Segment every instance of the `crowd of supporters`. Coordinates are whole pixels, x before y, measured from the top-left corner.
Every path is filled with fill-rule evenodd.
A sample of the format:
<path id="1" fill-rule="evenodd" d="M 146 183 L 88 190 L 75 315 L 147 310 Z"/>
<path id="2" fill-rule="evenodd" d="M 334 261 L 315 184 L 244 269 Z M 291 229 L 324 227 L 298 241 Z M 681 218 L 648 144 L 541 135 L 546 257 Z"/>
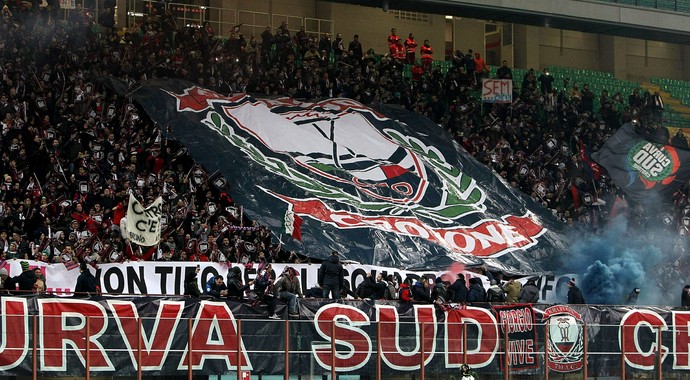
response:
<path id="1" fill-rule="evenodd" d="M 605 222 L 620 190 L 588 163 L 586 150 L 596 150 L 622 123 L 646 111 L 643 98 L 591 94 L 585 84 L 540 80 L 533 71 L 525 76 L 512 104 L 482 107 L 475 92 L 478 81 L 490 71 L 478 54 L 454 52 L 453 67 L 446 73 L 409 55 L 380 54 L 363 49 L 356 36 L 347 44 L 340 34 L 316 36 L 301 30 L 292 36 L 286 24 L 257 36 L 244 36 L 239 26 L 226 38 L 219 38 L 208 23 L 198 26 L 180 26 L 169 10 L 153 8 L 140 24 L 124 33 L 113 29 L 111 8 L 96 16 L 78 8 L 65 20 L 58 20 L 50 8 L 18 8 L 14 1 L 3 9 L 0 25 L 0 109 L 1 129 L 0 244 L 3 259 L 26 258 L 58 263 L 81 259 L 95 263 L 131 260 L 251 261 L 298 262 L 309 259 L 294 252 L 285 252 L 268 229 L 248 220 L 228 189 L 216 187 L 202 167 L 197 166 L 181 144 L 163 137 L 159 128 L 128 99 L 114 93 L 104 79 L 112 76 L 124 79 L 133 88 L 139 80 L 156 77 L 180 77 L 224 94 L 247 92 L 266 96 L 281 95 L 299 98 L 348 97 L 369 105 L 392 103 L 424 115 L 442 126 L 471 154 L 554 213 L 562 221 L 593 232 Z M 165 227 L 160 247 L 142 248 L 122 238 L 121 225 L 130 192 L 147 203 L 162 195 Z M 685 190 L 678 195 L 676 211 L 670 218 L 679 221 L 687 201 Z M 511 69 L 504 64 L 495 75 L 511 79 Z M 404 75 L 405 63 L 415 62 L 411 78 Z M 599 96 L 601 108 L 594 113 L 592 97 Z M 425 60 L 431 58 L 432 50 L 426 40 Z"/>

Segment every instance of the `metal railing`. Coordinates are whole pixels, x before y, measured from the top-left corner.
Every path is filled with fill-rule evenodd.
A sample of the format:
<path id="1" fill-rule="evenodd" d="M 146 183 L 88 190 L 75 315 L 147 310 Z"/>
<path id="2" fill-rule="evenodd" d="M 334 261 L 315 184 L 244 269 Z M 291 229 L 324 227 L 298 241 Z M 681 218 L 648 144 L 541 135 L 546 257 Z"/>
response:
<path id="1" fill-rule="evenodd" d="M 644 372 L 644 378 L 662 379 L 682 372 L 664 370 L 664 359 L 676 355 L 677 345 L 667 336 L 686 334 L 688 329 L 668 330 L 664 327 L 648 327 L 650 334 L 656 335 L 656 340 L 644 354 L 651 369 L 641 370 L 629 358 L 648 348 L 631 347 L 635 352 L 598 349 L 597 339 L 626 342 L 626 334 L 637 331 L 634 325 L 579 324 L 579 344 L 573 341 L 573 334 L 551 323 L 536 323 L 528 326 L 534 331 L 534 346 L 512 345 L 508 334 L 495 335 L 509 329 L 508 325 L 445 322 L 445 344 L 437 344 L 441 330 L 440 323 L 386 321 L 358 323 L 339 316 L 327 321 L 241 319 L 169 318 L 145 318 L 116 316 L 116 324 L 95 316 L 70 317 L 80 320 L 70 322 L 63 316 L 27 315 L 26 332 L 20 329 L 4 331 L 2 351 L 6 357 L 23 357 L 22 368 L 29 369 L 33 378 L 64 373 L 89 379 L 91 375 L 115 371 L 121 376 L 135 376 L 139 379 L 164 373 L 174 367 L 178 375 L 185 373 L 190 380 L 196 375 L 209 375 L 209 368 L 199 368 L 206 358 L 226 360 L 223 373 L 233 373 L 241 380 L 254 368 L 260 368 L 264 374 L 283 374 L 286 380 L 292 375 L 330 375 L 333 380 L 340 374 L 354 373 L 379 380 L 394 375 L 398 378 L 416 378 L 424 380 L 425 376 L 457 373 L 466 364 L 482 378 L 507 379 L 518 372 L 523 378 L 547 379 L 551 376 L 569 373 L 569 379 L 587 379 L 591 376 L 638 376 Z M 103 343 L 117 339 L 111 329 L 118 330 L 125 345 L 119 348 Z M 104 372 L 104 362 L 121 364 Z M 174 326 L 174 331 L 155 331 L 160 326 Z M 566 360 L 575 350 L 579 350 L 574 361 Z M 22 341 L 23 347 L 16 347 L 6 342 Z M 211 326 L 218 331 L 204 331 L 200 326 Z M 352 334 L 351 325 L 361 330 L 362 334 Z M 601 362 L 614 370 L 602 370 Z M 487 336 L 496 342 L 486 345 Z M 202 340 L 192 339 L 195 335 L 202 334 Z M 306 340 L 307 335 L 323 340 Z M 492 332 L 482 336 L 480 330 Z M 662 330 L 667 333 L 665 341 L 662 337 Z M 14 370 L 3 367 L 10 375 Z M 16 327 L 17 320 L 7 324 Z M 480 362 L 490 357 L 491 363 Z"/>
<path id="2" fill-rule="evenodd" d="M 668 11 L 687 13 L 690 13 L 690 1 L 686 0 L 597 0 L 597 1 L 609 3 L 613 3 L 626 6 L 633 6 Z"/>

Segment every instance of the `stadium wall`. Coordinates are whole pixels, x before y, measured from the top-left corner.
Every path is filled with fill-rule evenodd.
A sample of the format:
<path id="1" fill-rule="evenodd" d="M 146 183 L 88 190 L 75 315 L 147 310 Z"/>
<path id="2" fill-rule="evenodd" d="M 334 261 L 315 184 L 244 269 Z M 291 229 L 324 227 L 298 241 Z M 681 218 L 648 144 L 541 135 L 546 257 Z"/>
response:
<path id="1" fill-rule="evenodd" d="M 409 33 L 413 33 L 418 44 L 418 52 L 425 39 L 429 39 L 431 44 L 435 51 L 435 59 L 443 59 L 443 55 L 445 39 L 445 19 L 444 15 L 428 14 L 428 21 L 397 20 L 393 12 L 384 12 L 379 8 L 356 6 L 337 3 L 319 2 L 318 17 L 334 20 L 336 33 L 342 33 L 345 46 L 352 40 L 354 34 L 359 34 L 362 45 L 365 50 L 372 48 L 381 55 L 388 52 L 387 38 L 392 27 L 397 28 L 398 34 L 404 42 Z"/>

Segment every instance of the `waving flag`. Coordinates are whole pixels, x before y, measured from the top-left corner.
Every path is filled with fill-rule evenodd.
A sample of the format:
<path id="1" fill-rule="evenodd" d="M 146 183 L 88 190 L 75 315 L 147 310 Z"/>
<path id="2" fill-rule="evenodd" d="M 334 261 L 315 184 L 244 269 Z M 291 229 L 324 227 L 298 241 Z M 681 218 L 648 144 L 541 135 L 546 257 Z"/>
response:
<path id="1" fill-rule="evenodd" d="M 71 270 L 79 268 L 80 264 L 76 261 L 71 260 L 63 263 L 65 267 L 67 270 Z"/>
<path id="2" fill-rule="evenodd" d="M 295 240 L 301 241 L 302 236 L 301 229 L 302 222 L 302 218 L 297 215 L 290 209 L 288 209 L 285 214 L 284 220 L 283 231 L 285 233 L 292 236 Z"/>
<path id="3" fill-rule="evenodd" d="M 145 82 L 131 95 L 170 136 L 181 141 L 199 164 L 209 172 L 219 170 L 229 181 L 233 200 L 242 205 L 248 217 L 270 228 L 277 234 L 283 227 L 286 207 L 295 213 L 294 232 L 298 216 L 301 220 L 302 243 L 286 242 L 287 249 L 298 249 L 311 256 L 325 258 L 331 250 L 338 250 L 349 260 L 370 264 L 410 268 L 445 268 L 457 261 L 469 266 L 487 263 L 506 272 L 533 272 L 559 264 L 559 255 L 565 248 L 565 241 L 552 214 L 506 184 L 490 170 L 475 160 L 444 131 L 428 119 L 398 108 L 383 106 L 376 111 L 352 100 L 342 98 L 306 103 L 290 99 L 258 99 L 244 94 L 228 97 L 183 81 L 156 79 Z"/>
<path id="4" fill-rule="evenodd" d="M 629 198 L 638 203 L 646 203 L 652 201 L 671 202 L 673 193 L 690 179 L 690 152 L 678 149 L 672 146 L 648 141 L 638 134 L 632 124 L 628 123 L 624 125 L 612 136 L 605 143 L 599 151 L 592 154 L 592 158 L 598 163 L 605 168 L 617 186 L 621 188 Z"/>
<path id="5" fill-rule="evenodd" d="M 127 232 L 130 240 L 142 246 L 152 246 L 159 243 L 161 235 L 161 226 L 160 219 L 162 212 L 161 208 L 163 200 L 162 197 L 158 197 L 151 205 L 145 207 L 136 199 L 134 195 L 130 194 L 127 215 Z"/>

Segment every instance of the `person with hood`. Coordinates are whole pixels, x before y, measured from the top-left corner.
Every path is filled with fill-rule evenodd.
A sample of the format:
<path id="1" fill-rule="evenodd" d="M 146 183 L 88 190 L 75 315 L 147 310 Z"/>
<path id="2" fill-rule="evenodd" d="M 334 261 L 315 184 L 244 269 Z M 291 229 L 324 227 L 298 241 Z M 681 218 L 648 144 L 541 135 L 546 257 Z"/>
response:
<path id="1" fill-rule="evenodd" d="M 483 286 L 481 278 L 474 277 L 469 280 L 470 286 L 468 292 L 467 298 L 467 302 L 486 302 L 486 291 Z"/>
<path id="2" fill-rule="evenodd" d="M 637 303 L 640 291 L 641 291 L 640 288 L 635 288 L 627 295 L 626 299 L 626 303 L 629 305 L 636 305 Z"/>
<path id="3" fill-rule="evenodd" d="M 283 272 L 279 280 L 274 284 L 277 290 L 280 298 L 288 302 L 288 312 L 290 317 L 299 317 L 298 308 L 298 297 L 303 298 L 300 284 L 297 278 L 298 274 L 297 270 L 291 267 L 286 267 Z"/>
<path id="4" fill-rule="evenodd" d="M 188 270 L 185 275 L 184 286 L 184 295 L 189 296 L 193 298 L 199 298 L 201 294 L 198 285 L 198 281 L 197 276 L 200 270 L 200 266 L 198 264 L 194 269 Z"/>
<path id="5" fill-rule="evenodd" d="M 498 283 L 497 279 L 492 279 L 490 282 L 490 286 L 487 292 L 487 302 L 496 302 L 500 303 L 505 302 L 506 296 L 505 292 Z"/>
<path id="6" fill-rule="evenodd" d="M 98 294 L 98 288 L 96 279 L 90 271 L 87 266 L 86 262 L 81 261 L 80 266 L 80 274 L 77 280 L 75 288 L 75 297 L 80 297 L 89 296 L 92 294 Z M 21 266 L 24 268 L 24 265 Z M 28 269 L 28 262 L 27 267 Z"/>
<path id="7" fill-rule="evenodd" d="M 519 294 L 519 303 L 537 303 L 539 299 L 539 290 L 535 282 L 535 278 L 530 278 L 527 282 L 522 288 Z"/>
<path id="8" fill-rule="evenodd" d="M 324 299 L 332 296 L 333 299 L 340 299 L 340 289 L 344 280 L 344 270 L 339 261 L 338 252 L 334 250 L 331 254 L 328 259 L 323 262 L 320 267 L 318 273 L 318 283 L 322 290 Z"/>
<path id="9" fill-rule="evenodd" d="M 371 298 L 373 294 L 373 290 L 375 286 L 375 282 L 373 277 L 372 277 L 370 272 L 368 272 L 367 275 L 361 283 L 357 286 L 356 293 L 360 299 Z"/>
<path id="10" fill-rule="evenodd" d="M 408 279 L 405 279 L 400 286 L 399 290 L 398 291 L 399 295 L 398 296 L 399 301 L 406 302 L 412 302 L 413 300 Z"/>
<path id="11" fill-rule="evenodd" d="M 254 281 L 251 281 L 247 284 L 243 284 L 242 273 L 241 269 L 237 266 L 232 268 L 228 273 L 227 277 L 228 297 L 232 297 L 243 301 L 245 291 L 249 289 L 254 283 Z"/>
<path id="12" fill-rule="evenodd" d="M 451 302 L 456 303 L 463 303 L 467 301 L 467 297 L 468 291 L 463 273 L 458 273 L 456 281 L 448 288 L 448 292 Z"/>
<path id="13" fill-rule="evenodd" d="M 567 297 L 568 304 L 584 304 L 586 303 L 582 293 L 580 289 L 576 286 L 575 279 L 571 278 L 568 283 L 569 290 Z"/>
<path id="14" fill-rule="evenodd" d="M 443 304 L 448 303 L 448 294 L 446 285 L 440 276 L 435 279 L 435 284 L 432 290 L 431 295 L 432 300 L 436 303 Z"/>
<path id="15" fill-rule="evenodd" d="M 398 285 L 397 281 L 393 275 L 391 274 L 390 274 L 386 276 L 385 280 L 387 287 L 386 291 L 385 292 L 385 298 L 389 300 L 394 300 L 398 299 Z"/>
<path id="16" fill-rule="evenodd" d="M 433 301 L 431 298 L 430 292 L 427 288 L 427 278 L 423 276 L 412 286 L 412 296 L 415 301 L 423 302 L 428 303 L 432 303 Z"/>
<path id="17" fill-rule="evenodd" d="M 204 290 L 204 295 L 208 295 L 215 298 L 226 297 L 228 293 L 227 287 L 224 283 L 223 278 L 220 274 L 216 276 L 211 278 L 206 284 Z"/>
<path id="18" fill-rule="evenodd" d="M 522 289 L 522 284 L 514 279 L 510 279 L 504 286 L 503 289 L 505 293 L 505 302 L 510 303 L 517 303 L 519 300 L 520 293 Z"/>

